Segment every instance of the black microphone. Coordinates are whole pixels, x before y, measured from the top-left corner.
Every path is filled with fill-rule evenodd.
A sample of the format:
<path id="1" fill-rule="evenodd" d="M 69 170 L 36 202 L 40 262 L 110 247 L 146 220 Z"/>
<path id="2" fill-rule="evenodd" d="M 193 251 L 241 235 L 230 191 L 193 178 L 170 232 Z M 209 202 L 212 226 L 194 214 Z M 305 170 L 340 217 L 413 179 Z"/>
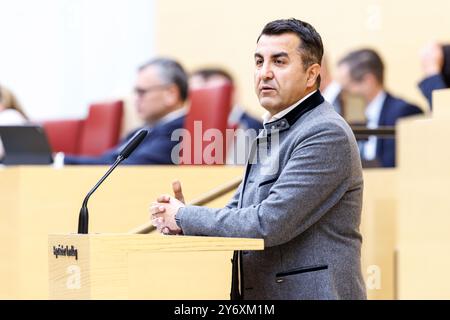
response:
<path id="1" fill-rule="evenodd" d="M 101 184 L 120 163 L 131 155 L 131 154 L 144 139 L 149 132 L 146 130 L 142 130 L 134 136 L 121 151 L 118 156 L 114 163 L 106 173 L 97 183 L 93 188 L 86 196 L 83 202 L 81 210 L 80 209 L 78 228 L 78 234 L 88 234 L 88 224 L 89 218 L 87 204 L 89 198 L 96 190 Z"/>

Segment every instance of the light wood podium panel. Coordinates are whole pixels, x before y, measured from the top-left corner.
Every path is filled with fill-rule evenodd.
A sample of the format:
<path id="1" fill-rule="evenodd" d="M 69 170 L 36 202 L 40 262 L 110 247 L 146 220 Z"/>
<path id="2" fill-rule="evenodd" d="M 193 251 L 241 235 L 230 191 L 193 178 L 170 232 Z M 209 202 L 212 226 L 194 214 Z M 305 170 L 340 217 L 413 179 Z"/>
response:
<path id="1" fill-rule="evenodd" d="M 59 170 L 48 167 L 14 167 L 0 169 L 1 235 L 0 252 L 5 259 L 0 264 L 0 298 L 18 299 L 48 299 L 48 260 L 45 253 L 48 245 L 48 234 L 74 233 L 77 231 L 78 213 L 85 195 L 107 169 L 106 167 L 66 167 Z M 118 167 L 89 200 L 90 226 L 90 233 L 124 233 L 148 220 L 148 205 L 161 193 L 170 193 L 171 182 L 177 178 L 181 180 L 187 201 L 191 201 L 206 192 L 241 175 L 243 171 L 243 167 L 147 167 Z M 395 215 L 392 190 L 396 179 L 395 170 L 377 169 L 369 169 L 364 172 L 365 186 L 361 231 L 363 235 L 362 257 L 363 273 L 368 289 L 368 297 L 372 299 L 391 299 L 394 295 L 392 280 L 394 272 L 392 251 L 393 227 L 391 221 Z M 230 192 L 207 206 L 214 207 L 221 207 L 227 203 L 234 192 Z M 229 253 L 224 253 L 228 262 L 231 257 Z"/>
<path id="2" fill-rule="evenodd" d="M 231 269 L 230 256 L 234 250 L 264 250 L 264 240 L 254 239 L 179 236 L 164 236 L 103 234 L 101 235 L 50 235 L 48 250 L 50 299 L 202 299 L 219 299 L 226 300 L 230 298 L 231 278 Z M 55 256 L 55 248 L 71 248 L 73 255 Z"/>
<path id="3" fill-rule="evenodd" d="M 362 251 L 362 270 L 366 285 L 368 299 L 375 300 L 381 299 L 388 300 L 395 298 L 395 256 L 397 204 L 397 179 L 398 175 L 396 169 L 366 169 L 364 172 L 364 185 L 363 206 L 361 224 L 360 230 L 363 236 Z"/>
<path id="4" fill-rule="evenodd" d="M 106 171 L 107 167 L 92 166 L 88 167 L 67 167 L 59 169 L 43 166 L 23 166 L 17 167 L 0 168 L 0 254 L 2 254 L 0 265 L 0 298 L 9 299 L 48 299 L 48 260 L 46 255 L 48 243 L 48 235 L 58 233 L 77 233 L 78 214 L 85 195 Z M 90 219 L 89 231 L 93 233 L 123 233 L 147 221 L 149 217 L 148 210 L 150 203 L 163 193 L 171 193 L 171 182 L 175 179 L 180 179 L 188 202 L 242 174 L 243 167 L 215 166 L 208 167 L 188 166 L 156 166 L 132 167 L 118 167 L 92 196 L 88 203 Z M 232 192 L 209 204 L 213 207 L 221 207 L 227 203 Z"/>
<path id="5" fill-rule="evenodd" d="M 16 292 L 17 278 L 18 280 L 17 271 L 19 243 L 20 235 L 16 232 L 18 223 L 17 218 L 17 213 L 19 205 L 19 182 L 15 171 L 9 170 L 4 170 L 0 169 L 0 253 L 0 299 L 11 298 L 16 297 L 11 294 Z"/>
<path id="6" fill-rule="evenodd" d="M 437 90 L 433 91 L 432 97 L 433 107 L 433 116 L 432 114 L 433 119 L 450 119 L 450 90 L 446 89 L 442 89 L 444 90 Z"/>
<path id="7" fill-rule="evenodd" d="M 398 298 L 403 299 L 450 299 L 450 186 L 450 150 L 449 146 L 450 136 L 450 90 L 440 90 L 433 92 L 433 113 L 431 117 L 424 119 L 411 119 L 401 121 L 398 132 L 400 143 L 398 148 L 399 160 L 399 190 L 397 231 L 398 251 Z"/>

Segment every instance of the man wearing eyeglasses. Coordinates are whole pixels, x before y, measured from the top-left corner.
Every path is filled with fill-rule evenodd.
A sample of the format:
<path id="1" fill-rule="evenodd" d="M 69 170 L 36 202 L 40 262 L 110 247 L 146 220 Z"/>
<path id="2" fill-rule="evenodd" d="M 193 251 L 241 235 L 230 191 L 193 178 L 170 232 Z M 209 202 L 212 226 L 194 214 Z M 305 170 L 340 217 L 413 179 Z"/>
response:
<path id="1" fill-rule="evenodd" d="M 171 135 L 174 130 L 183 128 L 185 113 L 184 105 L 188 95 L 188 87 L 187 76 L 182 66 L 174 60 L 165 58 L 158 58 L 150 61 L 139 68 L 135 88 L 135 103 L 139 117 L 146 122 L 144 127 L 130 133 L 120 144 L 104 154 L 98 157 L 64 156 L 64 164 L 112 164 L 126 142 L 135 134 L 142 129 L 150 131 L 145 139 L 129 158 L 124 161 L 125 164 L 172 164 L 178 160 L 171 158 L 171 151 L 178 141 L 171 141 Z"/>

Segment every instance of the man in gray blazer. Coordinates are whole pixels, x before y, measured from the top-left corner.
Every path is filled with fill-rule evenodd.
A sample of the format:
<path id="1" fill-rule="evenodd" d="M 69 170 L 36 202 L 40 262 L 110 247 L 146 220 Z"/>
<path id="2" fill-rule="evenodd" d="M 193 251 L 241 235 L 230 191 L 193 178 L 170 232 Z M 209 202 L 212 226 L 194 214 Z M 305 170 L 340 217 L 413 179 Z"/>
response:
<path id="1" fill-rule="evenodd" d="M 162 233 L 211 236 L 264 238 L 265 251 L 234 253 L 233 269 L 232 299 L 366 299 L 366 293 L 361 271 L 360 258 L 362 238 L 359 232 L 361 214 L 363 183 L 361 164 L 357 145 L 353 133 L 347 124 L 323 98 L 319 90 L 320 82 L 320 65 L 323 53 L 321 37 L 310 24 L 294 19 L 270 21 L 264 28 L 258 39 L 255 55 L 255 89 L 261 105 L 269 112 L 265 115 L 264 128 L 254 143 L 250 154 L 243 181 L 229 204 L 223 210 L 184 205 L 180 184 L 174 183 L 175 198 L 167 195 L 159 197 L 150 209 L 154 223 Z M 240 286 L 236 284 L 240 273 Z"/>

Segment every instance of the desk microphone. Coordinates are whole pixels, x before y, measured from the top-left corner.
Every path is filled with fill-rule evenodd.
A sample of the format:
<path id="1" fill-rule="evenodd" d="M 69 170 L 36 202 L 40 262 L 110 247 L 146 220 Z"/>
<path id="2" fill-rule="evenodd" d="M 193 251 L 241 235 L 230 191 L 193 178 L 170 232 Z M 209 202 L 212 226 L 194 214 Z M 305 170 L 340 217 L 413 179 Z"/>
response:
<path id="1" fill-rule="evenodd" d="M 134 136 L 127 144 L 122 150 L 113 164 L 110 168 L 106 173 L 89 192 L 86 196 L 83 202 L 81 210 L 80 209 L 78 228 L 78 234 L 88 234 L 88 224 L 89 218 L 87 204 L 89 198 L 117 166 L 124 160 L 128 158 L 131 154 L 138 146 L 144 139 L 149 132 L 146 130 L 142 130 Z"/>

